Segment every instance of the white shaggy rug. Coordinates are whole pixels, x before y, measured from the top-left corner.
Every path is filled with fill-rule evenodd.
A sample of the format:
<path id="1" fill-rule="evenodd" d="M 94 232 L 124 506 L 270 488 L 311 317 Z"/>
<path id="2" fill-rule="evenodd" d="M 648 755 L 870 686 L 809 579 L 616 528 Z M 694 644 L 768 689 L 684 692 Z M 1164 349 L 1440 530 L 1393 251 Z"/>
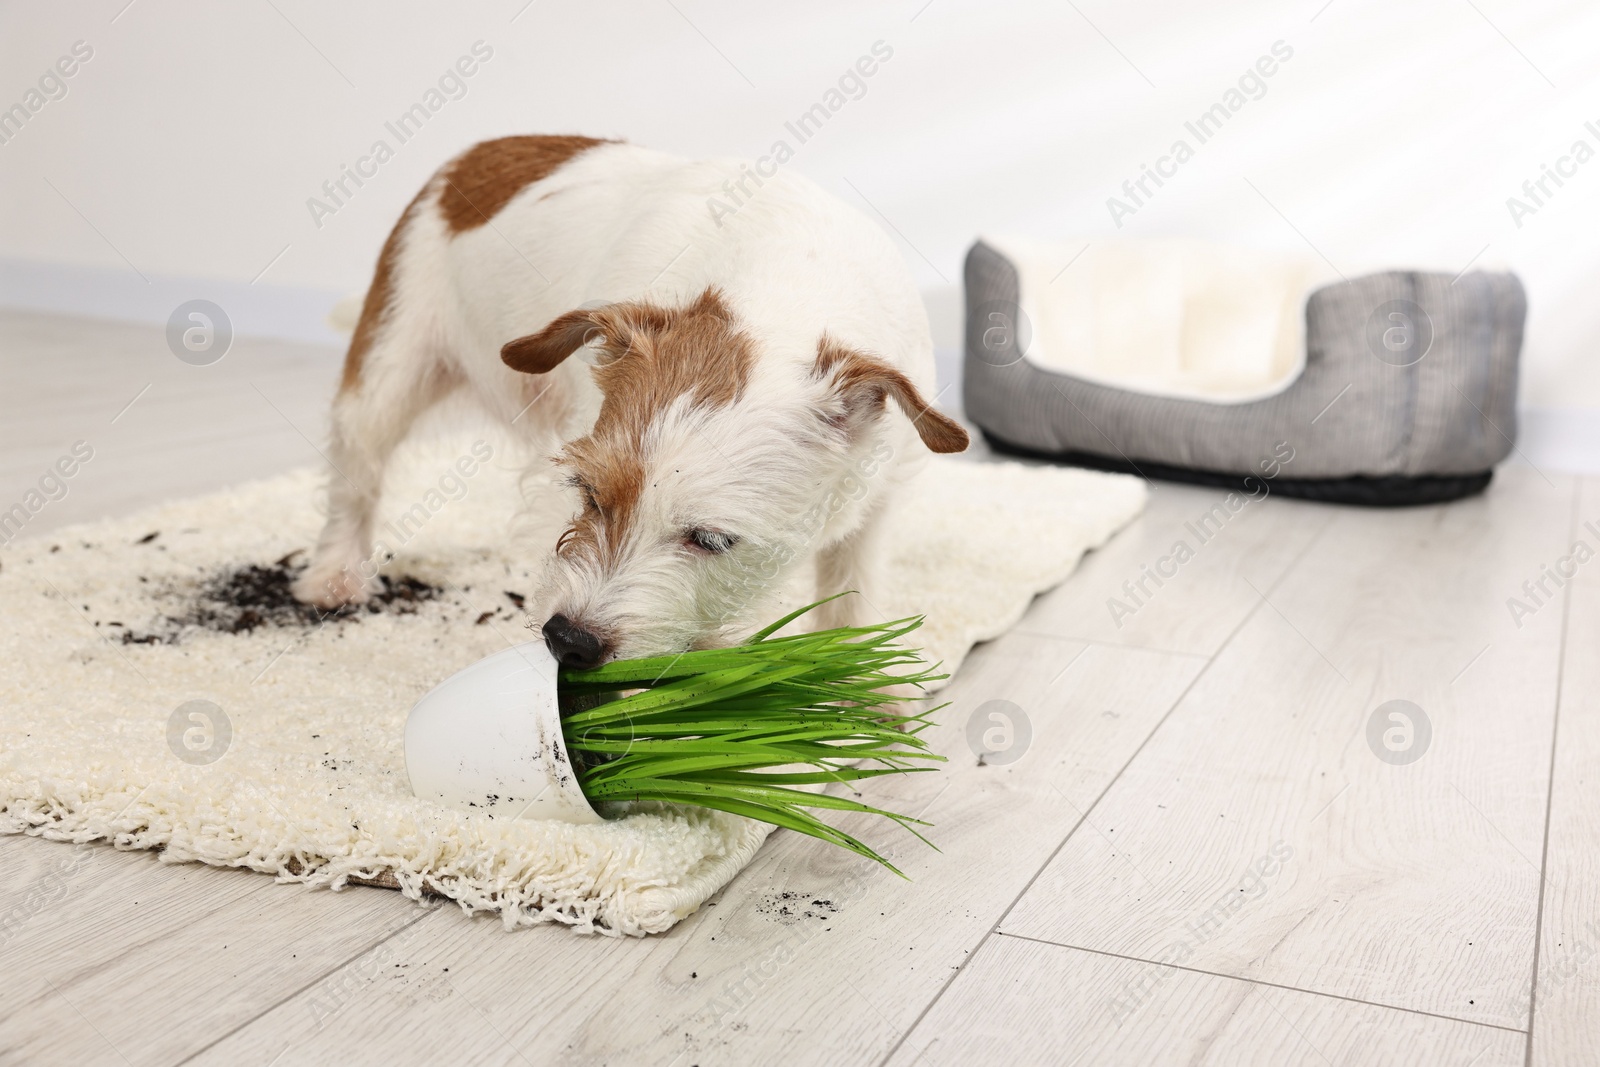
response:
<path id="1" fill-rule="evenodd" d="M 468 912 L 497 911 L 508 927 L 556 920 L 582 932 L 636 936 L 663 931 L 694 910 L 747 864 L 768 833 L 766 825 L 703 810 L 652 809 L 595 827 L 489 817 L 434 807 L 409 795 L 401 730 L 413 701 L 452 671 L 513 642 L 533 639 L 517 598 L 526 596 L 560 522 L 534 523 L 511 548 L 505 534 L 517 509 L 516 459 L 504 445 L 471 478 L 447 477 L 465 444 L 437 440 L 407 448 L 385 499 L 384 514 L 425 519 L 384 572 L 436 586 L 399 586 L 383 611 L 316 625 L 227 602 L 290 553 L 310 545 L 320 525 L 318 475 L 306 470 L 15 543 L 0 551 L 0 770 L 0 831 L 160 851 L 163 861 L 246 867 L 287 880 L 337 888 L 355 879 L 453 898 Z M 1144 506 L 1144 486 L 1133 478 L 1084 471 L 940 459 L 915 480 L 899 516 L 888 614 L 927 614 L 920 636 L 929 655 L 954 672 L 973 642 L 997 636 L 1017 621 L 1035 593 L 1055 585 Z M 526 486 L 533 500 L 549 487 Z"/>

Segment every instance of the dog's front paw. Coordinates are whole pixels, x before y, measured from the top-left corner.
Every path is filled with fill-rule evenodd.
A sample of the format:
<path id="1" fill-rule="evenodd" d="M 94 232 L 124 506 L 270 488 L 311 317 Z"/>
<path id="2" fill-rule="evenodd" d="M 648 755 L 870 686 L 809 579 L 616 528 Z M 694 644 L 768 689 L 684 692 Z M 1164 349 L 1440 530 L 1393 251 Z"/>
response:
<path id="1" fill-rule="evenodd" d="M 372 584 L 362 579 L 354 568 L 345 566 L 330 567 L 313 563 L 291 586 L 292 595 L 300 602 L 326 610 L 335 610 L 350 605 L 365 603 L 372 591 Z"/>

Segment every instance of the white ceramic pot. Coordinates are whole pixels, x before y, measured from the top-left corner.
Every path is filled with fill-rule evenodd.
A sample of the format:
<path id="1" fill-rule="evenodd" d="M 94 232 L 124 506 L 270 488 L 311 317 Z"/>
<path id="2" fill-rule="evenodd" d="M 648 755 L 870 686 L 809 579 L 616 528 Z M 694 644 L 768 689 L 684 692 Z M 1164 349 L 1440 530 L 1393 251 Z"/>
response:
<path id="1" fill-rule="evenodd" d="M 417 702 L 407 719 L 404 741 L 406 767 L 414 795 L 453 808 L 484 813 L 497 818 L 541 818 L 594 824 L 603 821 L 584 796 L 562 736 L 557 695 L 557 663 L 542 642 L 528 642 L 484 658 L 446 679 Z"/>

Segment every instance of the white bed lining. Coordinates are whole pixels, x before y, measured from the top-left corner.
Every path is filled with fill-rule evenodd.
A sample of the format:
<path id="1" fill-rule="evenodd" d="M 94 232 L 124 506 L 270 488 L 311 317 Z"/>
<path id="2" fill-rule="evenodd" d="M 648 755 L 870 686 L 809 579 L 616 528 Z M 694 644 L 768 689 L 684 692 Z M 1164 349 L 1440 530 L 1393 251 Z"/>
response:
<path id="1" fill-rule="evenodd" d="M 1020 309 L 1032 331 L 1023 358 L 1037 367 L 1110 387 L 1148 395 L 1220 403 L 1245 403 L 1277 395 L 1298 379 L 1305 366 L 1305 303 L 1311 292 L 1338 276 L 1320 257 L 1229 246 L 1184 239 L 1043 241 L 1007 235 L 981 238 L 1013 262 L 1019 273 Z"/>

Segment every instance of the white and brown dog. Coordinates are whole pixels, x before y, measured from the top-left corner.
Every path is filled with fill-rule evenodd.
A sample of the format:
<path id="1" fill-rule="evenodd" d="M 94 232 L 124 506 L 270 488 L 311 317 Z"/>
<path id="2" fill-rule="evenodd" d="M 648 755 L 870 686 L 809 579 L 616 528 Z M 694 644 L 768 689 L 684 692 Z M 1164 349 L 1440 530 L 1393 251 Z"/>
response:
<path id="1" fill-rule="evenodd" d="M 738 631 L 791 570 L 814 557 L 820 596 L 852 588 L 864 594 L 833 602 L 818 624 L 848 623 L 876 595 L 883 510 L 920 450 L 959 452 L 969 443 L 965 430 L 931 406 L 932 344 L 919 294 L 896 248 L 873 223 L 805 179 L 781 173 L 763 176 L 737 161 L 689 161 L 634 146 L 573 136 L 525 136 L 480 143 L 442 168 L 410 203 L 383 247 L 350 347 L 333 413 L 329 514 L 312 562 L 294 586 L 298 598 L 327 608 L 362 601 L 372 587 L 371 526 L 386 462 L 419 414 L 453 388 L 463 387 L 533 444 L 558 448 L 555 460 L 582 504 L 549 561 L 537 600 L 545 639 L 559 660 L 575 666 L 722 643 Z M 736 212 L 707 206 L 738 189 Z"/>

